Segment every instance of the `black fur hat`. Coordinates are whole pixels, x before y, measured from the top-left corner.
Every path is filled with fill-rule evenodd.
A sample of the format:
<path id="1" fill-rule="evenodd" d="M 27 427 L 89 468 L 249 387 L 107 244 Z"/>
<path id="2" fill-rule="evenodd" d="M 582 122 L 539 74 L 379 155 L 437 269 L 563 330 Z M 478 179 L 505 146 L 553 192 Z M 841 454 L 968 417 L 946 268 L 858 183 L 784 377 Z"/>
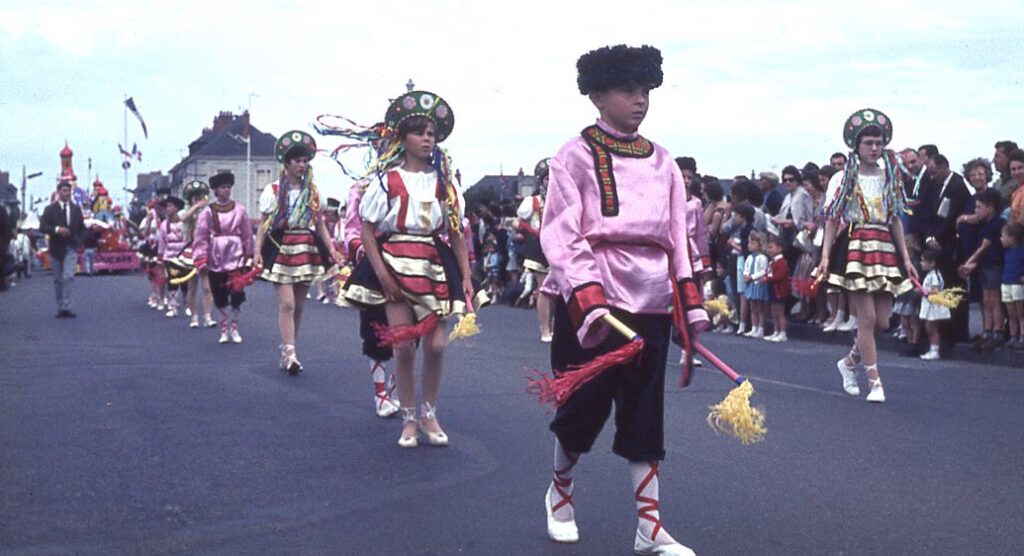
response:
<path id="1" fill-rule="evenodd" d="M 229 172 L 223 172 L 216 174 L 210 178 L 210 187 L 214 189 L 223 185 L 229 185 L 233 186 L 235 183 L 235 178 L 233 173 Z"/>
<path id="2" fill-rule="evenodd" d="M 605 91 L 615 87 L 631 83 L 637 83 L 656 88 L 663 83 L 662 58 L 661 53 L 657 48 L 645 45 L 640 47 L 631 47 L 624 45 L 607 46 L 589 52 L 580 57 L 577 62 L 578 77 L 577 82 L 581 94 Z"/>

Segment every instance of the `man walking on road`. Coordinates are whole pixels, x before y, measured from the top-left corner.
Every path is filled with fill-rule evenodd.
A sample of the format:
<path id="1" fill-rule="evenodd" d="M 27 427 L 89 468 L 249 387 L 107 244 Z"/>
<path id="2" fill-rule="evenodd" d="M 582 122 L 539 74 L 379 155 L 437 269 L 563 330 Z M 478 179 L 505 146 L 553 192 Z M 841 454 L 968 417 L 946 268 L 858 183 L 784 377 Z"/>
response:
<path id="1" fill-rule="evenodd" d="M 71 184 L 67 181 L 60 181 L 57 189 L 58 199 L 44 210 L 40 223 L 40 230 L 49 236 L 49 252 L 58 308 L 57 318 L 72 318 L 76 316 L 70 309 L 70 293 L 77 260 L 76 247 L 81 243 L 84 232 L 83 214 L 80 208 L 71 201 Z"/>

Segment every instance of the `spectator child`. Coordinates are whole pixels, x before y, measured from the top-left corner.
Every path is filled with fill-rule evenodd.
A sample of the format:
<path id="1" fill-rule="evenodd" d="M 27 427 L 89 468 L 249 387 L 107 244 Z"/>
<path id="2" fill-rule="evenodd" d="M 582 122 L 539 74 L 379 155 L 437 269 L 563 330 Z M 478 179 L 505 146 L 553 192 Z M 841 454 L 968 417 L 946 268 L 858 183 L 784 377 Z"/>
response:
<path id="1" fill-rule="evenodd" d="M 929 351 L 919 357 L 923 360 L 936 360 L 940 358 L 939 351 L 940 340 L 939 321 L 950 319 L 951 314 L 948 307 L 931 303 L 925 296 L 921 301 L 920 317 L 924 322 L 926 334 L 929 342 Z M 921 255 L 921 269 L 927 273 L 922 283 L 923 288 L 928 294 L 937 293 L 946 287 L 941 274 L 937 269 L 936 265 L 941 255 L 938 250 L 927 248 Z"/>
<path id="2" fill-rule="evenodd" d="M 1001 197 L 998 191 L 988 189 L 976 199 L 975 214 L 977 221 L 977 237 L 981 243 L 959 269 L 959 274 L 965 278 L 972 273 L 976 274 L 982 293 L 983 334 L 976 346 L 983 350 L 992 350 L 1005 344 L 1006 340 L 1003 335 L 1003 314 L 1000 301 L 1003 267 L 1003 245 L 1000 239 L 1004 221 L 1000 214 Z"/>
<path id="3" fill-rule="evenodd" d="M 773 334 L 765 339 L 771 342 L 784 342 L 788 341 L 787 332 L 786 301 L 790 294 L 790 276 L 788 266 L 783 254 L 785 247 L 783 239 L 774 235 L 769 237 L 766 249 L 770 262 L 764 280 L 769 287 L 768 295 L 770 304 L 770 308 L 775 329 Z"/>
<path id="4" fill-rule="evenodd" d="M 892 312 L 900 317 L 900 325 L 894 336 L 899 340 L 905 339 L 914 350 L 920 341 L 921 323 L 919 318 L 921 293 L 914 289 L 897 296 Z M 914 261 L 919 265 L 921 250 L 917 235 L 906 236 L 906 243 L 908 251 Z"/>
<path id="5" fill-rule="evenodd" d="M 735 235 L 729 239 L 731 254 L 736 260 L 736 291 L 739 301 L 739 323 L 736 334 L 743 335 L 753 331 L 754 326 L 751 322 L 750 330 L 746 328 L 747 320 L 750 316 L 750 311 L 745 292 L 747 285 L 744 272 L 746 258 L 748 251 L 748 239 L 754 228 L 755 211 L 753 206 L 746 202 L 742 202 L 733 209 L 732 227 L 735 231 Z"/>
<path id="6" fill-rule="evenodd" d="M 500 290 L 501 256 L 497 250 L 497 244 L 493 241 L 489 241 L 485 247 L 485 267 L 487 287 L 492 298 L 496 298 Z"/>
<path id="7" fill-rule="evenodd" d="M 1012 339 L 1008 345 L 1009 349 L 1018 350 L 1024 349 L 1024 299 L 1024 285 L 1021 280 L 1024 275 L 1024 225 L 1017 222 L 1008 222 L 1003 228 L 1000 240 L 1005 250 L 1001 290 L 1001 298 L 1008 314 L 1010 333 Z"/>
<path id="8" fill-rule="evenodd" d="M 768 287 L 764 280 L 767 273 L 768 259 L 763 251 L 766 241 L 763 232 L 751 232 L 748 239 L 748 247 L 749 253 L 746 258 L 743 278 L 746 283 L 745 296 L 750 307 L 752 330 L 743 336 L 758 339 L 764 338 L 764 327 L 766 307 L 769 298 Z"/>

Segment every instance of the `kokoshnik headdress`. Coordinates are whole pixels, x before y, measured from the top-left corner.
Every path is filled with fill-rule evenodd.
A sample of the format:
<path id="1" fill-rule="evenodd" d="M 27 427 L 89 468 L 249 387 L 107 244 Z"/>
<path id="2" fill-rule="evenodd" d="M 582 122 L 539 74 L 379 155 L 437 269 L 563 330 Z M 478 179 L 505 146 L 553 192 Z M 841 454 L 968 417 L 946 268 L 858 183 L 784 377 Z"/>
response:
<path id="1" fill-rule="evenodd" d="M 392 101 L 386 112 L 384 121 L 368 127 L 360 125 L 348 118 L 328 114 L 317 116 L 314 128 L 322 135 L 340 136 L 355 142 L 342 144 L 332 151 L 331 156 L 339 165 L 345 174 L 357 180 L 375 177 L 380 180 L 383 174 L 398 164 L 404 154 L 404 149 L 396 134 L 403 121 L 416 116 L 422 116 L 434 123 L 436 142 L 441 143 L 450 135 L 454 127 L 454 114 L 446 100 L 431 92 L 418 90 L 405 93 Z M 437 173 L 439 182 L 439 192 L 443 189 L 443 203 L 447 210 L 450 230 L 461 235 L 462 227 L 459 217 L 457 196 L 450 169 L 450 157 L 445 149 L 435 145 L 432 164 Z M 368 148 L 364 172 L 354 173 L 346 168 L 339 158 L 342 153 L 359 148 Z"/>
<path id="2" fill-rule="evenodd" d="M 316 142 L 309 133 L 299 130 L 293 130 L 285 133 L 279 137 L 275 145 L 275 156 L 282 165 L 276 194 L 277 200 L 269 218 L 265 221 L 263 232 L 268 228 L 278 229 L 291 228 L 307 228 L 315 217 L 320 217 L 319 197 L 312 175 L 312 167 L 308 167 L 303 177 L 300 192 L 294 203 L 289 206 L 289 197 L 285 177 L 285 164 L 289 160 L 303 156 L 313 159 L 317 152 Z"/>
<path id="3" fill-rule="evenodd" d="M 844 142 L 851 150 L 844 169 L 841 184 L 831 199 L 827 199 L 825 213 L 829 218 L 868 221 L 870 217 L 869 207 L 858 182 L 858 177 L 860 162 L 857 152 L 857 141 L 866 130 L 873 129 L 881 132 L 883 148 L 892 140 L 893 128 L 891 120 L 881 111 L 869 108 L 859 110 L 850 115 L 844 124 L 843 133 Z M 884 149 L 882 157 L 885 185 L 881 201 L 883 213 L 887 223 L 895 216 L 908 212 L 906 199 L 897 155 L 891 149 Z M 850 207 L 850 200 L 857 200 L 859 211 L 855 214 L 848 214 Z"/>

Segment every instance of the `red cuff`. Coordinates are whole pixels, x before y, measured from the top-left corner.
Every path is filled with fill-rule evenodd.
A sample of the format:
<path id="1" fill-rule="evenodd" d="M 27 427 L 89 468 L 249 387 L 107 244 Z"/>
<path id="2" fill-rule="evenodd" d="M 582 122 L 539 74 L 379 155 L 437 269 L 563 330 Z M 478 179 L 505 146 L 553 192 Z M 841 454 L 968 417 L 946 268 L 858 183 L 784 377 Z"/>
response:
<path id="1" fill-rule="evenodd" d="M 607 301 L 601 284 L 594 282 L 589 282 L 581 285 L 574 289 L 570 296 L 567 309 L 574 326 L 577 330 L 582 326 L 587 315 L 592 311 L 599 308 L 610 308 Z"/>
<path id="2" fill-rule="evenodd" d="M 691 278 L 685 278 L 678 281 L 678 286 L 684 311 L 699 309 L 703 307 L 701 296 L 695 280 Z"/>

